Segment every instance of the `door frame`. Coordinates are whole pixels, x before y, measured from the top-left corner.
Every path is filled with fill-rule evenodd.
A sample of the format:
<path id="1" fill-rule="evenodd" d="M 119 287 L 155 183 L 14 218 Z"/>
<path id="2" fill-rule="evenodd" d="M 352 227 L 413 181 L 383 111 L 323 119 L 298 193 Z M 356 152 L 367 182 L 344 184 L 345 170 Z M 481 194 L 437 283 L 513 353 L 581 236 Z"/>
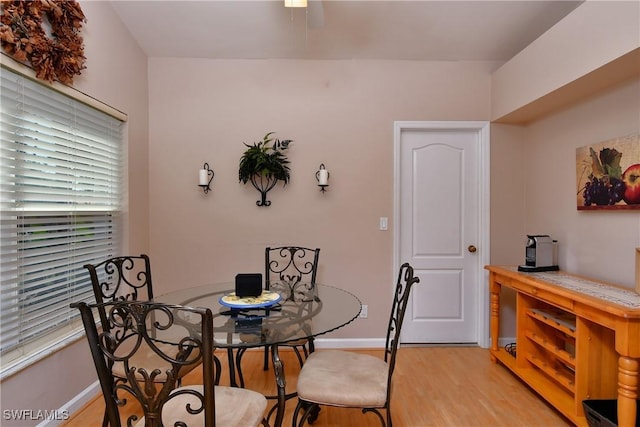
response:
<path id="1" fill-rule="evenodd" d="M 400 243 L 399 239 L 400 229 L 400 171 L 401 135 L 403 130 L 476 130 L 479 144 L 478 151 L 478 160 L 479 188 L 480 192 L 479 203 L 478 227 L 479 233 L 477 245 L 479 249 L 477 253 L 480 258 L 478 264 L 478 270 L 474 273 L 479 285 L 477 303 L 477 329 L 478 345 L 488 349 L 490 340 L 489 331 L 489 304 L 488 273 L 484 268 L 490 261 L 490 122 L 486 121 L 394 121 L 394 196 L 393 257 L 393 270 L 396 274 L 400 267 Z M 396 277 L 391 282 L 395 283 Z"/>

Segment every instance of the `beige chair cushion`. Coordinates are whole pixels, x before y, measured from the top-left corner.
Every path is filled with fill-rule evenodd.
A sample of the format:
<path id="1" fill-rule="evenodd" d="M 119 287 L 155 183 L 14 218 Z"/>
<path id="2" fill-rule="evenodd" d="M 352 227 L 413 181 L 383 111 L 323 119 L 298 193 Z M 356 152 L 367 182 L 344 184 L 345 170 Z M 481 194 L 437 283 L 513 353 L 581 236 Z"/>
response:
<path id="1" fill-rule="evenodd" d="M 297 388 L 298 397 L 304 401 L 333 406 L 356 407 L 384 407 L 386 402 L 387 388 L 388 364 L 383 360 L 373 356 L 352 352 L 336 350 L 321 350 L 313 353 L 307 358 L 298 377 Z"/>
<path id="2" fill-rule="evenodd" d="M 249 390 L 240 388 L 215 386 L 215 417 L 216 427 L 254 427 L 261 424 L 267 405 L 267 400 L 262 394 Z M 162 421 L 164 426 L 173 426 L 178 421 L 184 422 L 190 427 L 204 427 L 204 412 L 194 415 L 189 415 L 185 408 L 190 402 L 193 408 L 201 408 L 200 399 L 186 394 L 169 400 L 164 406 L 162 414 Z M 193 389 L 203 394 L 203 385 L 195 385 L 178 388 L 172 392 L 184 389 Z M 135 424 L 136 427 L 143 427 L 145 423 L 144 417 Z"/>

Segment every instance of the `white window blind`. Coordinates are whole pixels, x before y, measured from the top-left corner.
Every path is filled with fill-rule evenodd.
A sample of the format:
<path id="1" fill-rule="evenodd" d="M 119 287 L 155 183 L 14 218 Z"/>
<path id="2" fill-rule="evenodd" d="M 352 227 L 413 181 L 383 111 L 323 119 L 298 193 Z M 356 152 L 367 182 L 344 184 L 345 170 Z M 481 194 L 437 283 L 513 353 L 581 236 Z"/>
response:
<path id="1" fill-rule="evenodd" d="M 1 371 L 36 352 L 41 352 L 80 328 L 77 311 L 69 308 L 70 301 L 94 301 L 88 273 L 82 266 L 87 263 L 96 263 L 118 254 L 120 229 L 118 222 L 121 207 L 122 181 L 122 121 L 12 71 L 2 68 L 0 75 L 0 210 L 0 349 Z"/>

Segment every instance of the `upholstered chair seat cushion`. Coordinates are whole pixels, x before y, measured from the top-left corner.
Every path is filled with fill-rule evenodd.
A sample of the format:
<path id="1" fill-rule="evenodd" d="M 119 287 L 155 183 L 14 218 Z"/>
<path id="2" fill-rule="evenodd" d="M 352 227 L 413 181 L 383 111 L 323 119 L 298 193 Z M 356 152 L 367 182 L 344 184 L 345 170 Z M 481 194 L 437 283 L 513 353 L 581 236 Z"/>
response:
<path id="1" fill-rule="evenodd" d="M 267 400 L 262 394 L 246 389 L 231 387 L 224 387 L 216 386 L 215 391 L 215 427 L 241 427 L 257 426 L 261 424 L 267 405 Z M 183 394 L 168 400 L 163 407 L 162 416 L 163 426 L 174 426 L 177 421 L 185 422 L 188 427 L 204 427 L 204 413 L 193 415 L 188 414 L 185 408 L 189 403 L 193 409 L 201 408 L 200 399 L 191 394 Z M 203 385 L 192 385 L 178 388 L 171 393 L 174 394 L 181 390 L 191 389 L 203 394 Z M 145 421 L 143 417 L 136 425 L 136 427 L 144 427 Z"/>
<path id="2" fill-rule="evenodd" d="M 387 395 L 388 365 L 385 361 L 377 357 L 360 353 L 336 350 L 322 350 L 312 353 L 306 360 L 298 378 L 297 387 L 298 397 L 302 400 L 323 405 L 350 407 L 384 407 Z"/>

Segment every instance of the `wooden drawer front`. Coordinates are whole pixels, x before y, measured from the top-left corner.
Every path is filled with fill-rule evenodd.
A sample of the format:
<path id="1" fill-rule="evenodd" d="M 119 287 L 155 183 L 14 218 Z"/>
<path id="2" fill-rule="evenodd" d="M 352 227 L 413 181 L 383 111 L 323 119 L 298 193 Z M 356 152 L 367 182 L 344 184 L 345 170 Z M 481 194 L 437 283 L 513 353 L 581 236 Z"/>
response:
<path id="1" fill-rule="evenodd" d="M 574 308 L 574 301 L 568 298 L 559 295 L 544 289 L 541 289 L 537 287 L 528 285 L 523 285 L 520 290 L 535 298 L 551 304 L 563 309 L 573 312 Z"/>

